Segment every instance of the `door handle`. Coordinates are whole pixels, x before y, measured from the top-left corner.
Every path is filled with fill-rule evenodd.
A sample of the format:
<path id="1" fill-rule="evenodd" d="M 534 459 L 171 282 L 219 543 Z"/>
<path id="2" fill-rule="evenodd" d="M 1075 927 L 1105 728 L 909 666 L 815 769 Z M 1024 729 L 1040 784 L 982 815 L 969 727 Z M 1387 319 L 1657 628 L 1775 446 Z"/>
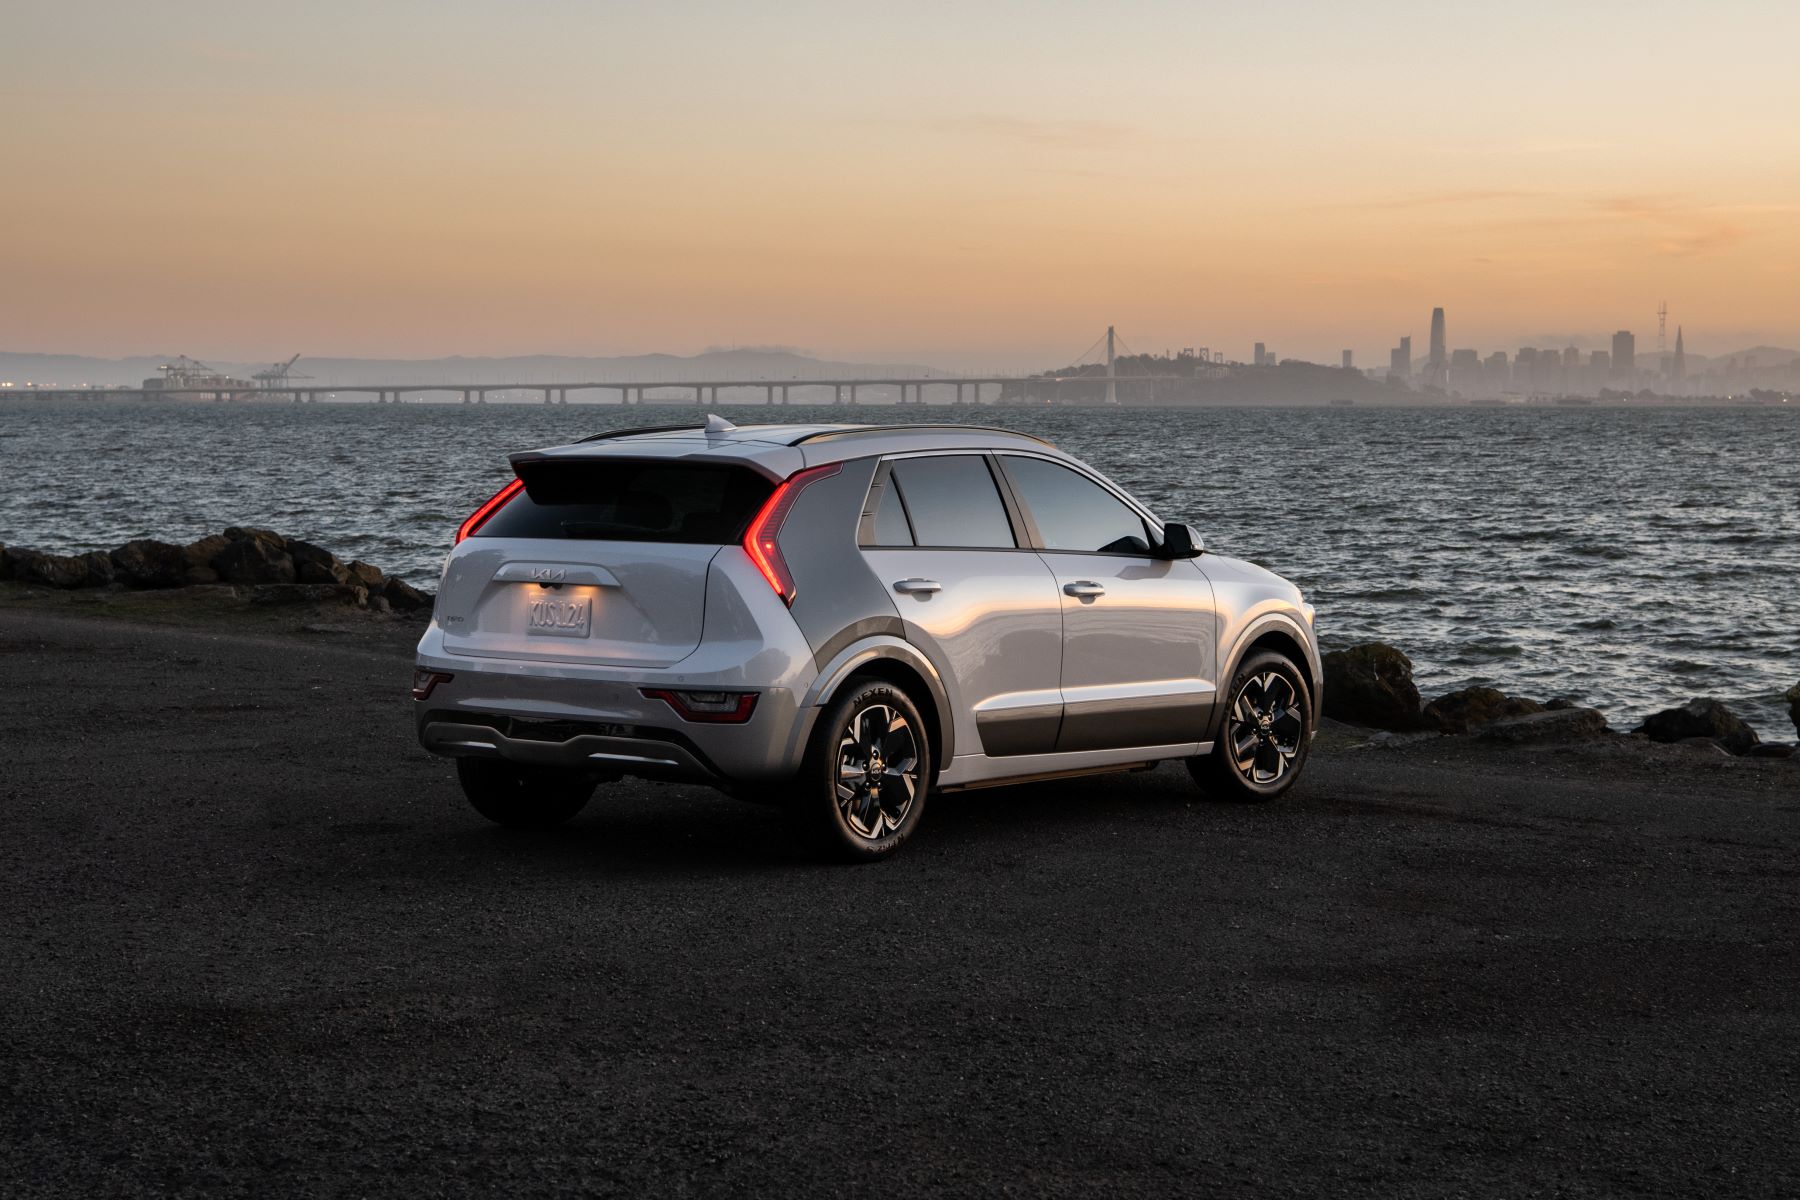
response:
<path id="1" fill-rule="evenodd" d="M 1065 585 L 1063 589 L 1064 593 L 1072 597 L 1085 598 L 1097 597 L 1105 594 L 1105 586 L 1093 581 L 1076 581 Z"/>
<path id="2" fill-rule="evenodd" d="M 942 590 L 942 586 L 938 581 L 919 578 L 914 577 L 897 581 L 892 585 L 896 591 L 905 594 L 929 594 L 938 592 Z"/>

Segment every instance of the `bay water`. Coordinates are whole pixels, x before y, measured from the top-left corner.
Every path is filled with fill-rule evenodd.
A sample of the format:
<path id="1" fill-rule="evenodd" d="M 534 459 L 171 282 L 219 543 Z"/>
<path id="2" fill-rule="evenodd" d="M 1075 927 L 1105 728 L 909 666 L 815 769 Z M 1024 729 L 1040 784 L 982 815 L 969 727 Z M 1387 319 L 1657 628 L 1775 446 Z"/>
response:
<path id="1" fill-rule="evenodd" d="M 1018 429 L 1046 438 L 1096 466 L 1167 518 L 1195 524 L 1212 550 L 1261 562 L 1298 583 L 1316 605 L 1326 648 L 1383 639 L 1409 654 L 1426 698 L 1476 682 L 1541 699 L 1561 695 L 1606 709 L 1616 727 L 1628 727 L 1648 712 L 1701 695 L 1721 697 L 1772 741 L 1794 738 L 1780 694 L 1800 677 L 1800 406 L 1749 408 L 931 408 L 725 409 L 732 421 L 959 421 Z M 0 399 L 0 542 L 66 553 L 108 548 L 138 536 L 185 542 L 235 523 L 274 528 L 433 587 L 457 523 L 509 477 L 508 452 L 561 443 L 600 429 L 696 420 L 694 406 L 530 405 L 225 405 L 56 402 Z"/>

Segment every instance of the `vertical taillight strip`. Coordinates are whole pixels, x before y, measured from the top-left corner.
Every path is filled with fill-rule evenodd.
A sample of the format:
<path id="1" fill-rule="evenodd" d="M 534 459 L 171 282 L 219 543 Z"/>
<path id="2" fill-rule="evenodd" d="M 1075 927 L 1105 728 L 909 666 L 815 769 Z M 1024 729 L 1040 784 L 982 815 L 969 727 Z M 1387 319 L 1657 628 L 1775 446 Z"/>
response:
<path id="1" fill-rule="evenodd" d="M 457 544 L 474 533 L 501 508 L 525 487 L 522 479 L 515 477 L 467 518 L 458 529 L 455 538 Z"/>
<path id="2" fill-rule="evenodd" d="M 778 540 L 782 524 L 806 486 L 819 480 L 833 476 L 841 471 L 842 463 L 833 462 L 794 473 L 778 486 L 749 525 L 743 544 L 745 551 L 783 602 L 791 607 L 797 592 L 795 582 L 780 551 Z"/>

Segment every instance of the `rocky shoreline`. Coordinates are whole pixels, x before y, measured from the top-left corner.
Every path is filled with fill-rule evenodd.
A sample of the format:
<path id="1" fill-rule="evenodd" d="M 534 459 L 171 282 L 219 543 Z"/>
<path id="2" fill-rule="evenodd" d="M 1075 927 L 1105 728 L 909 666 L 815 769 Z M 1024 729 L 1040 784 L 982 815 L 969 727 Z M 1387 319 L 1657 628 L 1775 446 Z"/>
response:
<path id="1" fill-rule="evenodd" d="M 1648 743 L 1673 744 L 1722 755 L 1800 759 L 1800 748 L 1789 742 L 1764 742 L 1753 728 L 1717 699 L 1698 697 L 1679 707 L 1658 711 L 1630 732 L 1613 731 L 1603 713 L 1563 697 L 1538 700 L 1508 695 L 1492 687 L 1467 687 L 1424 703 L 1413 679 L 1413 664 L 1403 652 L 1387 644 L 1372 641 L 1323 655 L 1326 717 L 1377 731 L 1369 743 L 1378 746 L 1439 736 L 1475 736 L 1488 741 L 1515 744 L 1565 744 L 1637 739 Z M 1784 694 L 1796 729 L 1800 733 L 1800 686 L 1799 682 Z"/>
<path id="2" fill-rule="evenodd" d="M 251 602 L 267 604 L 306 604 L 348 607 L 378 613 L 428 613 L 434 597 L 360 559 L 346 562 L 319 546 L 266 529 L 234 525 L 184 546 L 152 539 L 133 540 L 112 550 L 62 556 L 0 543 L 0 579 L 62 590 L 95 589 L 163 591 L 229 585 L 246 590 Z"/>
<path id="3" fill-rule="evenodd" d="M 1662 744 L 1678 744 L 1730 756 L 1800 758 L 1800 745 L 1767 740 L 1719 700 L 1702 696 L 1654 714 L 1628 733 L 1612 729 L 1603 713 L 1560 696 L 1537 701 L 1483 686 L 1467 687 L 1424 702 L 1414 681 L 1412 660 L 1392 645 L 1373 641 L 1324 654 L 1325 717 L 1375 731 L 1369 745 L 1390 745 L 1441 736 L 1466 736 L 1510 744 L 1568 744 L 1630 739 Z M 195 588 L 195 595 L 226 585 L 254 604 L 341 607 L 381 614 L 428 615 L 434 598 L 365 561 L 343 561 L 323 547 L 264 528 L 235 526 L 185 545 L 139 538 L 111 550 L 64 556 L 0 543 L 0 579 L 57 590 L 164 591 Z M 1796 729 L 1800 733 L 1800 685 L 1784 694 Z"/>

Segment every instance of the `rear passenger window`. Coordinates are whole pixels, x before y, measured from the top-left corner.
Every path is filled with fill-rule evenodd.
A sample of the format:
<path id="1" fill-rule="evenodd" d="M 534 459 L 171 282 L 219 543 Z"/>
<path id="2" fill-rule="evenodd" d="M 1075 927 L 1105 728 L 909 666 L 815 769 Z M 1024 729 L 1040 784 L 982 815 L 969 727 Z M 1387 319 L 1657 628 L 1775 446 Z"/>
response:
<path id="1" fill-rule="evenodd" d="M 890 474 L 886 480 L 875 485 L 871 499 L 873 510 L 868 528 L 869 544 L 876 546 L 911 546 L 915 543 L 897 486 Z"/>
<path id="2" fill-rule="evenodd" d="M 1017 545 L 994 479 L 983 457 L 955 455 L 895 460 L 889 481 L 897 481 L 917 545 L 928 547 L 1012 548 Z"/>

